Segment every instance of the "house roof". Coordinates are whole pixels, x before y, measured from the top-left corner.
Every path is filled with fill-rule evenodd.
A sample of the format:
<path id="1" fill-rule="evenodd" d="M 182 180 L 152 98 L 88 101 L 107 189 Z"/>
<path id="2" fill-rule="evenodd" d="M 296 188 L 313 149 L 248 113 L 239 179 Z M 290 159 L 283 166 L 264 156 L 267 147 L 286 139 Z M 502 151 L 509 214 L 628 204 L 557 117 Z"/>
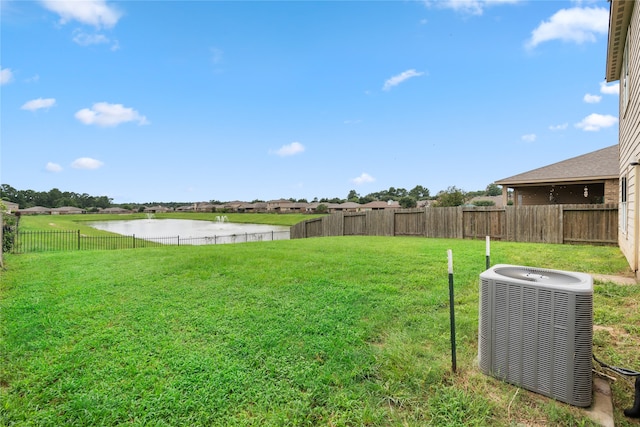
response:
<path id="1" fill-rule="evenodd" d="M 615 0 L 610 0 L 610 9 L 609 32 L 607 49 L 606 76 L 607 82 L 619 80 L 623 59 L 624 48 L 626 40 L 628 27 L 630 22 L 635 1 Z"/>
<path id="2" fill-rule="evenodd" d="M 564 182 L 585 181 L 619 178 L 619 163 L 618 144 L 612 146 L 533 170 L 496 181 L 496 184 L 504 186 L 511 186 L 521 184 L 535 184 Z"/>
<path id="3" fill-rule="evenodd" d="M 77 207 L 69 206 L 63 206 L 65 207 L 60 207 L 51 209 L 53 213 L 54 212 L 83 212 L 86 210 Z"/>
<path id="4" fill-rule="evenodd" d="M 112 207 L 108 208 L 105 208 L 100 210 L 101 213 L 130 213 L 131 211 L 123 208 L 117 207 Z"/>
<path id="5" fill-rule="evenodd" d="M 51 212 L 51 209 L 49 208 L 44 207 L 40 206 L 36 206 L 28 208 L 19 210 L 22 212 L 40 212 L 45 213 Z"/>
<path id="6" fill-rule="evenodd" d="M 19 208 L 19 204 L 5 200 L 0 200 L 0 203 L 4 205 L 9 212 L 11 211 L 18 210 Z"/>
<path id="7" fill-rule="evenodd" d="M 356 209 L 362 207 L 362 205 L 358 203 L 352 202 L 344 202 L 346 203 L 337 204 L 336 208 L 347 209 Z"/>
<path id="8" fill-rule="evenodd" d="M 361 205 L 361 207 L 366 208 L 396 208 L 400 207 L 399 203 L 396 201 L 391 200 L 389 201 L 373 201 L 363 205 Z"/>

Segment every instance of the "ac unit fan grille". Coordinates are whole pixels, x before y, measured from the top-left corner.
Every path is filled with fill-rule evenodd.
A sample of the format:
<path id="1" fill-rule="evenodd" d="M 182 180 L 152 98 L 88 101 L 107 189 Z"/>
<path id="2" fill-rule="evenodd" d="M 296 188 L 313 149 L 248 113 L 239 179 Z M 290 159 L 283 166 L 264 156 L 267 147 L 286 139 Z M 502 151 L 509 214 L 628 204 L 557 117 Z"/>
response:
<path id="1" fill-rule="evenodd" d="M 591 371 L 592 333 L 592 291 L 583 294 L 558 287 L 524 281 L 485 277 L 481 274 L 480 289 L 479 357 L 480 370 L 488 374 L 530 390 L 578 406 L 587 406 L 591 405 L 592 381 Z M 532 270 L 544 275 L 547 270 Z M 509 272 L 516 271 L 510 267 Z M 550 276 L 560 273 L 552 272 Z"/>

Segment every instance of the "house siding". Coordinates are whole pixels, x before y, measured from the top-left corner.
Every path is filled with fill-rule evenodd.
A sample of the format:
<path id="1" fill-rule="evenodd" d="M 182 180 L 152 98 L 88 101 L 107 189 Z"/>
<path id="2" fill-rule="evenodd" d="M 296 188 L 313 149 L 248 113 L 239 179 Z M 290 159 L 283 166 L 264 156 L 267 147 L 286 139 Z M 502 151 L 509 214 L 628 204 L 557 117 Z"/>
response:
<path id="1" fill-rule="evenodd" d="M 621 223 L 626 219 L 621 205 L 619 217 L 620 221 L 619 245 L 634 271 L 638 272 L 638 267 L 640 263 L 638 246 L 640 243 L 638 217 L 638 209 L 640 205 L 640 193 L 638 187 L 640 183 L 640 166 L 633 166 L 629 163 L 640 161 L 640 50 L 640 8 L 635 4 L 630 23 L 628 37 L 629 51 L 629 98 L 626 106 L 623 94 L 622 79 L 620 83 L 619 129 L 620 161 L 620 178 L 627 177 L 627 201 L 626 224 Z M 619 200 L 622 200 L 622 187 L 619 191 Z"/>

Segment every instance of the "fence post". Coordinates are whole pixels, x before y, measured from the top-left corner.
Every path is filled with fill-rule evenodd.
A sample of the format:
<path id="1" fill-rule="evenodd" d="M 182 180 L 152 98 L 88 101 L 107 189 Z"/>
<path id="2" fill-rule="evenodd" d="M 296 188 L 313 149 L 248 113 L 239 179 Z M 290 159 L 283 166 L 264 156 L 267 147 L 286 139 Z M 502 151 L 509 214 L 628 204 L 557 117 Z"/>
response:
<path id="1" fill-rule="evenodd" d="M 134 249 L 136 248 L 136 244 L 135 235 L 134 233 L 132 236 L 132 245 Z"/>
<path id="2" fill-rule="evenodd" d="M 556 243 L 564 244 L 565 240 L 564 235 L 564 210 L 565 206 L 561 205 L 559 208 L 558 236 Z"/>
<path id="3" fill-rule="evenodd" d="M 77 233 L 77 247 L 78 251 L 81 250 L 81 238 L 80 231 L 78 228 Z"/>

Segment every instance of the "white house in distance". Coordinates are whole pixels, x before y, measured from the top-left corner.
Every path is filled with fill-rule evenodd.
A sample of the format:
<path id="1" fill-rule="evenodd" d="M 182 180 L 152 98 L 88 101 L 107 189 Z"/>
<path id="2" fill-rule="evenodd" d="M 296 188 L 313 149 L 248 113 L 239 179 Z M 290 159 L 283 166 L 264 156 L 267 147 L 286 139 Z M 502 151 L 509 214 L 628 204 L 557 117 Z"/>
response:
<path id="1" fill-rule="evenodd" d="M 619 167 L 620 171 L 619 186 L 620 201 L 619 210 L 619 230 L 618 237 L 619 245 L 638 278 L 640 267 L 640 80 L 640 7 L 635 0 L 610 0 L 610 16 L 606 65 L 606 82 L 619 81 L 620 94 L 619 99 Z"/>

